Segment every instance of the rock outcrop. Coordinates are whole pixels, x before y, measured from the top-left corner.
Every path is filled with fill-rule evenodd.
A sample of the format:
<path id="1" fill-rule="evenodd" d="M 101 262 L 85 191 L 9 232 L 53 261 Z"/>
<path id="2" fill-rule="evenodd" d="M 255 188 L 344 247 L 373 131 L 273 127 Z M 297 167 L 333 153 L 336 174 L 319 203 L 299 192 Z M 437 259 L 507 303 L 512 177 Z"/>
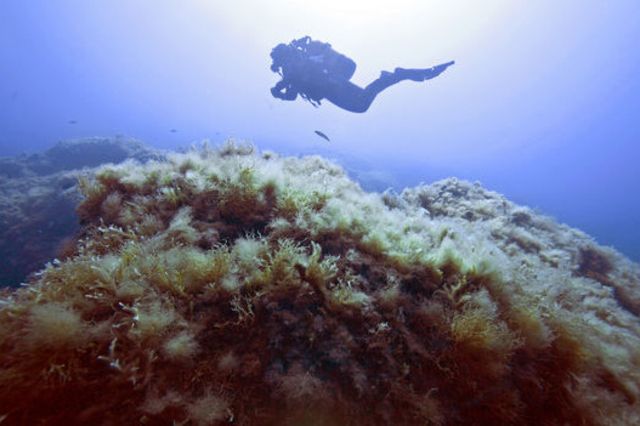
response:
<path id="1" fill-rule="evenodd" d="M 25 288 L 6 292 L 0 303 L 0 418 L 9 424 L 99 424 L 384 425 L 538 424 L 627 425 L 640 423 L 640 322 L 638 317 L 640 268 L 613 250 L 601 247 L 586 235 L 517 205 L 475 184 L 451 179 L 397 193 L 366 193 L 337 166 L 319 157 L 289 158 L 228 144 L 221 149 L 169 155 L 165 161 L 107 166 L 79 182 L 83 197 L 78 212 L 83 226 L 62 257 L 37 274 Z"/>

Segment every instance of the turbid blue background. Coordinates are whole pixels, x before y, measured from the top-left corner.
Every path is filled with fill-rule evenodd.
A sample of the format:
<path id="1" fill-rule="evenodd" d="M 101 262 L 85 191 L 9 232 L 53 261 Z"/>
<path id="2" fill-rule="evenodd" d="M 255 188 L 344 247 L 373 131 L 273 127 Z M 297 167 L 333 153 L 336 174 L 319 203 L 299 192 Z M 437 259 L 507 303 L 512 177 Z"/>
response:
<path id="1" fill-rule="evenodd" d="M 639 139 L 640 133 L 640 4 L 637 0 L 489 1 L 309 1 L 99 0 L 3 0 L 0 4 L 0 156 L 41 150 L 64 138 L 122 134 L 139 138 L 155 146 L 169 148 L 208 138 L 216 142 L 230 136 L 255 142 L 259 147 L 298 152 L 329 152 L 338 157 L 357 159 L 371 172 L 403 186 L 453 175 L 482 182 L 486 186 L 593 235 L 600 242 L 614 247 L 640 261 Z M 318 110 L 301 101 L 287 103 L 271 98 L 269 89 L 277 79 L 269 70 L 269 51 L 275 44 L 308 34 L 329 43 L 359 63 L 354 82 L 365 85 L 385 69 L 428 66 L 454 59 L 458 64 L 430 83 L 403 83 L 384 92 L 365 115 L 344 112 L 325 102 Z M 329 145 L 312 132 L 318 128 L 333 138 Z"/>

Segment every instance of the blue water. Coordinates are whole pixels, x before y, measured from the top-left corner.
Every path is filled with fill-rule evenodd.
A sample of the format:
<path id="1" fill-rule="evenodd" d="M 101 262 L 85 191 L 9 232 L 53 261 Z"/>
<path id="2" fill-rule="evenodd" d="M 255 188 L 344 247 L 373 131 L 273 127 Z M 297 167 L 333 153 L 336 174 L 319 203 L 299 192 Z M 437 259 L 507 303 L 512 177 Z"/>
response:
<path id="1" fill-rule="evenodd" d="M 396 187 L 452 176 L 481 181 L 487 188 L 501 192 L 514 201 L 531 206 L 595 237 L 599 243 L 612 246 L 640 262 L 640 199 L 638 195 L 640 147 L 640 49 L 640 3 L 636 1 L 596 2 L 543 0 L 532 4 L 495 0 L 481 3 L 468 0 L 446 5 L 441 2 L 336 2 L 256 1 L 69 0 L 4 0 L 0 5 L 0 156 L 44 150 L 63 138 L 125 134 L 162 148 L 174 148 L 207 138 L 216 142 L 231 136 L 254 141 L 259 147 L 296 153 L 325 152 L 340 159 L 356 159 L 359 166 L 377 172 Z M 426 67 L 454 59 L 457 65 L 428 83 L 403 82 L 382 93 L 365 115 L 346 112 L 326 102 L 318 109 L 303 101 L 285 102 L 272 98 L 268 90 L 278 79 L 269 69 L 271 47 L 307 34 L 326 42 L 358 63 L 354 81 L 362 86 L 394 67 Z M 314 129 L 328 134 L 331 143 L 316 137 Z"/>

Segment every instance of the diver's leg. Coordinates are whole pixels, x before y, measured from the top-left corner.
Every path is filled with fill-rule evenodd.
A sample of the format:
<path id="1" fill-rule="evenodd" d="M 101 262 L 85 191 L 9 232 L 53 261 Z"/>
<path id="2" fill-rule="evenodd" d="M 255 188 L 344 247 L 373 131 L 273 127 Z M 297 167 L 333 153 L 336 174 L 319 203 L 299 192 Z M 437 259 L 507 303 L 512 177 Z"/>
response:
<path id="1" fill-rule="evenodd" d="M 383 71 L 378 79 L 374 80 L 364 89 L 348 81 L 341 81 L 340 84 L 334 84 L 325 96 L 329 101 L 342 108 L 352 112 L 361 113 L 366 112 L 378 94 L 387 88 L 407 78 L 395 72 L 391 72 Z"/>
<path id="2" fill-rule="evenodd" d="M 372 82 L 364 88 L 365 95 L 371 98 L 371 101 L 382 91 L 391 86 L 403 80 L 408 78 L 396 72 L 391 73 L 387 71 L 382 71 L 380 77 Z"/>
<path id="3" fill-rule="evenodd" d="M 337 106 L 344 109 L 352 112 L 361 113 L 367 111 L 370 106 L 379 93 L 391 86 L 401 81 L 406 80 L 424 81 L 435 77 L 441 73 L 449 66 L 453 64 L 453 62 L 426 69 L 409 70 L 398 68 L 392 73 L 384 70 L 379 77 L 363 89 L 347 80 L 334 81 L 325 87 L 325 98 Z"/>
<path id="4" fill-rule="evenodd" d="M 350 82 L 351 81 L 342 80 L 342 81 L 333 83 L 325 88 L 325 98 L 330 102 L 339 107 L 348 111 L 356 113 L 363 113 L 368 109 L 377 93 L 362 88 Z"/>
<path id="5" fill-rule="evenodd" d="M 410 69 L 396 68 L 393 73 L 383 71 L 378 79 L 375 80 L 366 87 L 361 95 L 361 102 L 366 104 L 366 110 L 378 94 L 387 88 L 399 82 L 406 80 L 421 81 L 425 81 L 436 77 L 446 70 L 450 66 L 455 63 L 452 61 L 448 63 L 442 64 L 426 69 Z"/>
<path id="6" fill-rule="evenodd" d="M 394 72 L 394 73 L 382 71 L 380 77 L 372 82 L 363 89 L 358 87 L 359 91 L 357 93 L 353 93 L 354 103 L 358 105 L 358 111 L 353 112 L 365 112 L 370 106 L 379 93 L 391 86 L 405 79 L 401 76 Z"/>

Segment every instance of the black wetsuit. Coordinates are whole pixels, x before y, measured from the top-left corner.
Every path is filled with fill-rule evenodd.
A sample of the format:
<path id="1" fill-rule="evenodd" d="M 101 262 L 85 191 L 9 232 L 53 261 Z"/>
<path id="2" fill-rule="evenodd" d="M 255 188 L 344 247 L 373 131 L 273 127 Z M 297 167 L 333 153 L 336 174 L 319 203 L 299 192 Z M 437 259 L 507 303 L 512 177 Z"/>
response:
<path id="1" fill-rule="evenodd" d="M 274 60 L 271 69 L 283 77 L 271 90 L 272 95 L 277 98 L 290 101 L 295 100 L 299 94 L 315 106 L 320 105 L 322 99 L 326 99 L 337 106 L 349 111 L 359 113 L 367 111 L 376 96 L 385 89 L 403 80 L 423 81 L 435 78 L 455 62 L 450 62 L 426 69 L 409 69 L 397 68 L 392 72 L 382 72 L 380 77 L 372 82 L 363 89 L 350 81 L 357 67 L 354 61 L 332 49 L 330 44 L 311 40 L 309 36 L 293 41 L 288 45 L 280 44 L 273 50 L 271 55 Z"/>

